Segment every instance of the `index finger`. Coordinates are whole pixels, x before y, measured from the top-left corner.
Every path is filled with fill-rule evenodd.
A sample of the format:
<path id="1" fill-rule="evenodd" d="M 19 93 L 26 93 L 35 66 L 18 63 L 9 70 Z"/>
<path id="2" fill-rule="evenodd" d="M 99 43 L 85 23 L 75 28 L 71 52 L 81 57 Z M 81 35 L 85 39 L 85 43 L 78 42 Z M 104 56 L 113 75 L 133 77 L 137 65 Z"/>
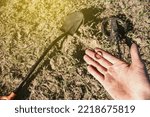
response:
<path id="1" fill-rule="evenodd" d="M 117 63 L 118 62 L 122 60 L 120 60 L 107 52 L 99 48 L 95 48 L 95 52 L 101 52 L 103 57 L 107 60 L 113 64 Z"/>

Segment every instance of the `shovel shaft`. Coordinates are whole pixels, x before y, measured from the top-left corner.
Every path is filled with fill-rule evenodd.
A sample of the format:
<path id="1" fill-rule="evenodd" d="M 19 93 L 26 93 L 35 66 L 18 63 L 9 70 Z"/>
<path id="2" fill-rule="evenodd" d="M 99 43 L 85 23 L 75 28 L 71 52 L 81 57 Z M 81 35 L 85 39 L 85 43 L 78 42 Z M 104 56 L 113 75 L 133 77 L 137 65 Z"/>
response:
<path id="1" fill-rule="evenodd" d="M 30 79 L 30 77 L 39 64 L 44 58 L 49 51 L 53 46 L 54 45 L 61 39 L 69 33 L 64 33 L 61 35 L 48 46 L 48 48 L 46 48 L 46 49 L 40 57 L 36 62 L 31 68 L 27 74 L 24 79 L 16 89 L 7 96 L 0 96 L 0 100 L 13 100 L 16 96 L 18 93 L 29 79 Z"/>
<path id="2" fill-rule="evenodd" d="M 31 75 L 37 67 L 39 64 L 44 58 L 49 51 L 53 46 L 54 45 L 61 39 L 68 34 L 66 33 L 64 33 L 61 35 L 49 45 L 40 57 L 36 62 L 31 68 L 27 74 L 24 79 L 20 84 L 13 92 L 15 94 L 17 94 L 20 90 L 25 84 L 27 82 Z"/>

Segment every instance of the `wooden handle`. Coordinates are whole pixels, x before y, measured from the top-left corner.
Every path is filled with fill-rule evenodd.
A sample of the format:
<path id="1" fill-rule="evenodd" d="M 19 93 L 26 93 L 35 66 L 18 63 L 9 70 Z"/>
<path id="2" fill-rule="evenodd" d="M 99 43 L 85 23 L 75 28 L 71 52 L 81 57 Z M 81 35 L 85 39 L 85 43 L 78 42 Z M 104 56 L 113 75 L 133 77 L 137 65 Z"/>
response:
<path id="1" fill-rule="evenodd" d="M 6 96 L 0 96 L 0 100 L 13 100 L 16 96 L 16 95 L 13 91 L 10 95 Z"/>

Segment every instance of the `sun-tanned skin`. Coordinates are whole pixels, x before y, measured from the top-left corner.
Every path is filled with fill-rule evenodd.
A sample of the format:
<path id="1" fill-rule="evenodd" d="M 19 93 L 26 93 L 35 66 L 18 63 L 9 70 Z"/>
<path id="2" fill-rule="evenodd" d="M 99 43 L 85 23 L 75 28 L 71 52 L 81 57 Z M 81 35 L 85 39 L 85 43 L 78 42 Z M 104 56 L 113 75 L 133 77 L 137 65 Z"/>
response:
<path id="1" fill-rule="evenodd" d="M 130 64 L 125 63 L 127 62 L 122 61 L 108 53 L 101 49 L 97 48 L 94 50 L 87 49 L 85 53 L 84 59 L 88 65 L 87 69 L 89 73 L 93 75 L 104 87 L 112 97 L 112 98 L 117 99 L 150 99 L 150 83 L 146 69 L 142 61 L 137 47 L 136 44 L 132 44 L 130 51 L 131 55 L 132 63 Z"/>

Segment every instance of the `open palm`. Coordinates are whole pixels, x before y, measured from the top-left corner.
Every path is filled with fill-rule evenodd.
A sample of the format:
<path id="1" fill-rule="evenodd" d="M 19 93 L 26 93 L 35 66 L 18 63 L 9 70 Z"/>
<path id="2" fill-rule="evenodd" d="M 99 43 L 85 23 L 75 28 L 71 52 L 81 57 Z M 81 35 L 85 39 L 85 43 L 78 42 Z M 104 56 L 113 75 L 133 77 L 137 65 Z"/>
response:
<path id="1" fill-rule="evenodd" d="M 100 82 L 112 97 L 112 98 L 117 99 L 150 99 L 150 83 L 148 79 L 148 77 L 144 64 L 143 64 L 138 51 L 136 44 L 133 44 L 131 47 L 131 56 L 132 62 L 130 65 L 125 62 L 120 60 L 108 53 L 101 49 L 97 48 L 94 51 L 89 49 L 85 51 L 86 55 L 84 56 L 84 60 L 89 64 L 87 68 L 89 72 L 90 73 Z"/>

